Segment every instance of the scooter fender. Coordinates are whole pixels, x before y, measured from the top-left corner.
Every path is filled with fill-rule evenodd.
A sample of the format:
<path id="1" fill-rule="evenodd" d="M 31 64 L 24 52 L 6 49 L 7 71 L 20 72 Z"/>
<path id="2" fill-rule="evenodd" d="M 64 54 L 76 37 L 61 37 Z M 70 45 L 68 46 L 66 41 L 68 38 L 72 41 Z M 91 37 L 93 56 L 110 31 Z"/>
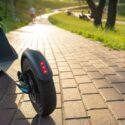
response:
<path id="1" fill-rule="evenodd" d="M 47 61 L 43 55 L 38 51 L 33 50 L 29 49 L 26 49 L 23 53 L 21 59 L 21 70 L 22 68 L 22 67 L 24 59 L 28 59 L 31 66 L 32 66 L 33 72 L 38 79 L 42 81 L 48 81 L 52 80 L 52 78 L 53 74 L 48 62 Z M 42 71 L 41 66 L 41 62 L 44 62 L 45 65 L 47 70 L 47 74 L 44 74 Z"/>

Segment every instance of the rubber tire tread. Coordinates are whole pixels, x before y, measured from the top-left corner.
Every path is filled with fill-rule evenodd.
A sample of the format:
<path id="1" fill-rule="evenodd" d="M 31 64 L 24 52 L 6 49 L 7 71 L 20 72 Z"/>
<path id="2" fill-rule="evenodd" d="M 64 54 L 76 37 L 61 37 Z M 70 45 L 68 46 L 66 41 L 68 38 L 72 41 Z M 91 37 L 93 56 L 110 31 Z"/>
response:
<path id="1" fill-rule="evenodd" d="M 31 98 L 31 102 L 34 108 L 39 115 L 43 116 L 47 116 L 51 114 L 53 112 L 56 107 L 56 93 L 54 84 L 53 79 L 51 81 L 47 81 L 43 83 L 40 83 L 39 80 L 37 80 L 34 76 L 37 86 L 41 86 L 37 88 L 39 89 L 38 90 L 40 94 L 39 100 L 40 98 L 40 106 L 39 108 L 35 106 L 37 105 L 32 101 L 31 97 L 30 100 Z M 33 70 L 28 59 L 25 58 L 23 61 L 22 70 L 22 72 L 30 70 L 35 77 L 35 74 L 33 72 Z"/>

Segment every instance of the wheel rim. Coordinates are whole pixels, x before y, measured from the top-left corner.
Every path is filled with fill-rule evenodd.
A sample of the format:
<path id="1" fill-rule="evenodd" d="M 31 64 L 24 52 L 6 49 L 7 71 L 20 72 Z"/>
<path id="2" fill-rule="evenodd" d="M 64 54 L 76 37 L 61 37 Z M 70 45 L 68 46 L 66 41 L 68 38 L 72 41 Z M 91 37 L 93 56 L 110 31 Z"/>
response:
<path id="1" fill-rule="evenodd" d="M 37 94 L 35 93 L 37 93 L 34 86 L 33 81 L 33 79 L 32 79 L 30 74 L 28 74 L 28 82 L 30 86 L 30 90 L 31 90 L 30 94 L 29 94 L 33 102 L 36 103 L 37 101 Z"/>
<path id="2" fill-rule="evenodd" d="M 39 93 L 35 88 L 36 88 L 34 85 L 34 81 L 31 74 L 29 73 L 28 72 L 27 79 L 28 77 L 28 82 L 30 86 L 31 91 L 29 95 L 29 96 L 31 100 L 34 104 L 34 106 L 37 108 L 38 112 L 40 108 L 41 110 L 40 106 L 41 108 L 40 104 Z"/>

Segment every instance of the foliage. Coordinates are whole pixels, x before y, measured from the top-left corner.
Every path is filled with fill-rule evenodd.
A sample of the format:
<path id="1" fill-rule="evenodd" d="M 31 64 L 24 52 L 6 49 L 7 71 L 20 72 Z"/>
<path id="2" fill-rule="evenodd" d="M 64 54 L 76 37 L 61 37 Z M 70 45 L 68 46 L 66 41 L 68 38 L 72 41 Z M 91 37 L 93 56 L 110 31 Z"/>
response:
<path id="1" fill-rule="evenodd" d="M 125 16 L 125 4 L 121 4 L 119 5 L 118 6 L 118 15 Z"/>
<path id="2" fill-rule="evenodd" d="M 16 12 L 16 16 L 17 20 L 15 22 L 12 18 L 11 9 L 11 7 L 8 2 L 8 14 L 7 18 L 3 20 L 3 24 L 4 22 L 7 26 L 7 31 L 8 31 L 18 28 L 27 24 L 30 22 L 29 8 L 32 6 L 34 6 L 36 8 L 37 14 L 38 15 L 46 13 L 51 12 L 52 9 L 62 8 L 63 7 L 74 6 L 78 5 L 78 2 L 77 2 L 73 0 L 66 0 L 62 1 L 54 0 L 34 0 L 34 2 L 30 3 L 28 2 L 31 0 L 16 0 L 15 8 Z M 5 0 L 0 1 L 0 16 L 4 17 L 5 9 Z"/>
<path id="3" fill-rule="evenodd" d="M 70 31 L 74 33 L 76 33 L 80 35 L 84 36 L 88 38 L 90 38 L 94 40 L 102 42 L 103 44 L 109 47 L 116 49 L 124 49 L 125 51 L 125 28 L 121 25 L 117 25 L 115 30 L 114 31 L 110 31 L 104 30 L 100 28 L 98 28 L 98 29 L 93 26 L 91 22 L 84 21 L 74 17 L 68 16 L 64 13 L 61 13 L 54 15 L 48 18 L 50 19 L 48 20 L 52 21 L 50 22 L 60 27 Z"/>

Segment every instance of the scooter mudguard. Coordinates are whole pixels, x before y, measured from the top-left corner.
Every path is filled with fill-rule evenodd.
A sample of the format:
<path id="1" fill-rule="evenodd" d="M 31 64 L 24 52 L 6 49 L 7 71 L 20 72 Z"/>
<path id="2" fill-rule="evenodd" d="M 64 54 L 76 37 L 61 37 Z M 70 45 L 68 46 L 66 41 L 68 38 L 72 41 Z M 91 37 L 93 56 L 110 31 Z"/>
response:
<path id="1" fill-rule="evenodd" d="M 53 74 L 48 62 L 47 61 L 43 55 L 38 51 L 29 49 L 26 49 L 23 53 L 21 59 L 21 70 L 22 68 L 24 59 L 28 59 L 29 62 L 33 70 L 33 72 L 38 79 L 44 81 L 51 81 L 52 79 Z"/>

